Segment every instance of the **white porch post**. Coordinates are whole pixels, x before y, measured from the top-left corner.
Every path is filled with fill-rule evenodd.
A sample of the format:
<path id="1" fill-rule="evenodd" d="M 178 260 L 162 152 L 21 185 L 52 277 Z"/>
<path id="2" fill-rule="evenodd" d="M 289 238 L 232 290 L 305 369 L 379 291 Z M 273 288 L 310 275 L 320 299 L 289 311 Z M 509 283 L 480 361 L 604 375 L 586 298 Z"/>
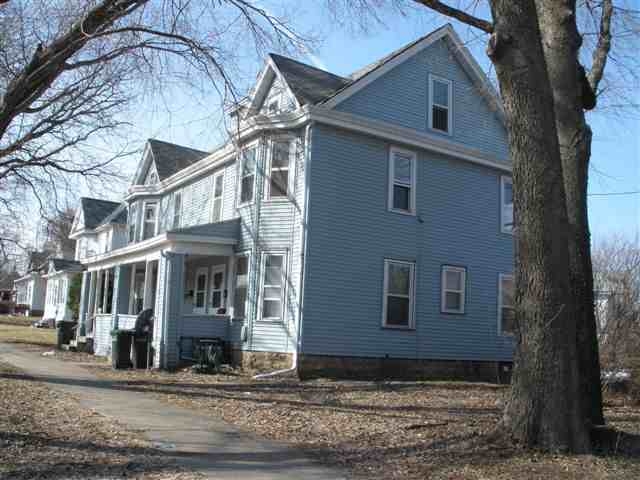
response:
<path id="1" fill-rule="evenodd" d="M 152 304 L 153 300 L 152 296 L 153 290 L 152 282 L 153 278 L 153 261 L 146 260 L 145 269 L 143 301 L 143 309 L 153 308 Z"/>
<path id="2" fill-rule="evenodd" d="M 177 366 L 179 360 L 178 355 L 179 325 L 181 317 L 181 307 L 183 299 L 184 279 L 184 265 L 185 255 L 167 252 L 163 252 L 158 264 L 158 284 L 153 339 L 153 343 L 155 351 L 154 366 L 162 368 L 172 368 Z"/>
<path id="3" fill-rule="evenodd" d="M 234 298 L 233 300 L 234 293 L 235 271 L 235 257 L 232 255 L 228 257 L 227 267 L 226 284 L 226 290 L 227 296 L 225 300 L 226 313 L 232 320 L 234 312 Z"/>
<path id="4" fill-rule="evenodd" d="M 98 307 L 103 293 L 103 284 L 102 279 L 104 274 L 103 270 L 98 270 L 96 276 L 96 284 L 94 304 L 94 310 L 95 314 L 102 313 L 98 311 Z"/>
<path id="5" fill-rule="evenodd" d="M 78 330 L 78 336 L 84 337 L 86 334 L 86 326 L 90 301 L 91 274 L 85 270 L 82 274 L 81 293 L 79 309 Z"/>

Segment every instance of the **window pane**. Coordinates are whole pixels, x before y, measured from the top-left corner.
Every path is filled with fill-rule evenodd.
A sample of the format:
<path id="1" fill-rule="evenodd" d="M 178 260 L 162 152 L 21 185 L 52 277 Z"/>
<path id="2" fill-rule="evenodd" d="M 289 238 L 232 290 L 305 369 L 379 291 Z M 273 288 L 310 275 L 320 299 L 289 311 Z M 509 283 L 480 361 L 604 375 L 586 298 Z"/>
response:
<path id="1" fill-rule="evenodd" d="M 515 320 L 515 310 L 512 308 L 504 308 L 503 306 L 501 313 L 501 318 L 502 332 L 511 334 L 515 333 L 515 329 L 516 325 Z"/>
<path id="2" fill-rule="evenodd" d="M 222 292 L 220 291 L 214 291 L 212 297 L 212 305 L 215 309 L 222 306 Z"/>
<path id="3" fill-rule="evenodd" d="M 236 263 L 236 271 L 238 276 L 245 276 L 248 272 L 248 257 L 246 256 L 241 256 L 237 258 Z"/>
<path id="4" fill-rule="evenodd" d="M 283 257 L 280 255 L 270 255 L 266 257 L 265 262 L 266 267 L 282 267 L 283 263 Z"/>
<path id="5" fill-rule="evenodd" d="M 199 290 L 204 290 L 206 282 L 206 276 L 202 274 L 197 276 L 197 287 L 195 287 Z"/>
<path id="6" fill-rule="evenodd" d="M 506 181 L 503 183 L 504 191 L 503 196 L 503 200 L 505 205 L 509 205 L 513 204 L 513 186 L 511 182 Z"/>
<path id="7" fill-rule="evenodd" d="M 256 148 L 251 148 L 253 149 L 246 150 L 244 153 L 243 169 L 242 174 L 244 176 L 248 175 L 252 175 L 255 171 L 256 155 Z"/>
<path id="8" fill-rule="evenodd" d="M 242 178 L 241 185 L 241 201 L 242 203 L 251 201 L 253 198 L 253 192 L 254 176 L 253 175 Z"/>
<path id="9" fill-rule="evenodd" d="M 502 305 L 506 307 L 514 307 L 514 282 L 512 278 L 502 277 L 502 284 L 501 288 L 502 294 Z"/>
<path id="10" fill-rule="evenodd" d="M 409 295 L 410 275 L 410 266 L 408 265 L 393 263 L 388 263 L 388 293 L 392 294 Z"/>
<path id="11" fill-rule="evenodd" d="M 265 279 L 264 281 L 265 285 L 282 285 L 282 267 L 265 267 Z"/>
<path id="12" fill-rule="evenodd" d="M 459 291 L 462 290 L 462 273 L 457 271 L 453 271 L 447 270 L 445 273 L 445 290 L 455 290 Z"/>
<path id="13" fill-rule="evenodd" d="M 222 287 L 223 274 L 219 272 L 220 273 L 215 273 L 213 276 L 213 288 L 216 289 L 221 289 Z"/>
<path id="14" fill-rule="evenodd" d="M 214 192 L 214 196 L 219 198 L 222 194 L 223 190 L 223 175 L 218 175 L 215 180 Z"/>
<path id="15" fill-rule="evenodd" d="M 273 156 L 271 164 L 271 168 L 287 168 L 289 164 L 289 142 L 275 142 L 273 149 Z"/>
<path id="16" fill-rule="evenodd" d="M 409 199 L 410 197 L 410 188 L 402 186 L 394 185 L 393 188 L 393 208 L 395 209 L 409 211 L 410 207 Z"/>
<path id="17" fill-rule="evenodd" d="M 197 292 L 196 295 L 196 300 L 195 305 L 197 308 L 201 308 L 204 307 L 204 300 L 205 296 L 204 292 Z"/>
<path id="18" fill-rule="evenodd" d="M 452 292 L 445 292 L 445 309 L 448 310 L 458 311 L 461 310 L 461 301 L 462 297 L 460 293 Z"/>
<path id="19" fill-rule="evenodd" d="M 432 128 L 443 131 L 444 132 L 448 132 L 448 110 L 437 106 L 433 106 L 432 111 Z"/>
<path id="20" fill-rule="evenodd" d="M 281 300 L 264 300 L 263 305 L 263 318 L 281 318 L 281 310 L 282 304 Z"/>
<path id="21" fill-rule="evenodd" d="M 245 317 L 245 303 L 247 292 L 246 286 L 237 286 L 235 290 L 234 303 L 234 313 L 235 317 L 240 318 Z"/>
<path id="22" fill-rule="evenodd" d="M 434 80 L 432 84 L 433 88 L 433 103 L 438 105 L 445 106 L 449 106 L 449 98 L 448 85 L 447 83 Z"/>
<path id="23" fill-rule="evenodd" d="M 283 289 L 279 286 L 275 286 L 277 287 L 265 287 L 264 292 L 264 298 L 267 299 L 277 299 L 281 298 L 282 290 Z"/>
<path id="24" fill-rule="evenodd" d="M 272 171 L 271 175 L 270 190 L 270 197 L 277 197 L 286 196 L 288 191 L 288 170 L 283 170 L 281 171 Z"/>
<path id="25" fill-rule="evenodd" d="M 386 325 L 409 326 L 409 304 L 410 300 L 407 298 L 388 296 L 387 300 Z"/>
<path id="26" fill-rule="evenodd" d="M 216 199 L 215 201 L 214 199 L 213 209 L 212 220 L 213 222 L 217 222 L 221 220 L 221 211 L 222 203 L 221 199 Z"/>
<path id="27" fill-rule="evenodd" d="M 412 166 L 412 162 L 411 158 L 401 155 L 396 154 L 394 158 L 394 181 L 401 182 L 407 184 L 411 184 Z"/>

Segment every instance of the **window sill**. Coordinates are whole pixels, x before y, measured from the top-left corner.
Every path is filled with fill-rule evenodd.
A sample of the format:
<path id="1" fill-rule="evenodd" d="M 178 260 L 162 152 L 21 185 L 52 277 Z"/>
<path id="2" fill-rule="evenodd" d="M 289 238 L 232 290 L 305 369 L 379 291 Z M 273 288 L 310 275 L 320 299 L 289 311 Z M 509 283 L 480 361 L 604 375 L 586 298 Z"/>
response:
<path id="1" fill-rule="evenodd" d="M 271 319 L 265 318 L 267 319 L 257 319 L 255 323 L 270 324 L 284 324 L 284 320 L 280 319 Z"/>
<path id="2" fill-rule="evenodd" d="M 440 313 L 446 315 L 452 315 L 461 316 L 465 315 L 465 311 L 459 311 L 443 310 L 441 309 Z"/>
<path id="3" fill-rule="evenodd" d="M 428 129 L 430 132 L 438 134 L 444 136 L 448 137 L 452 137 L 453 136 L 452 131 L 445 131 L 438 129 L 435 128 L 431 126 L 429 126 Z"/>
<path id="4" fill-rule="evenodd" d="M 271 204 L 286 203 L 290 203 L 291 201 L 289 197 L 278 197 L 274 198 L 265 198 L 262 203 Z"/>
<path id="5" fill-rule="evenodd" d="M 388 208 L 388 212 L 396 214 L 405 215 L 403 216 L 417 217 L 417 216 L 416 212 L 411 211 L 407 211 L 395 209 L 390 208 L 389 210 Z"/>
<path id="6" fill-rule="evenodd" d="M 416 330 L 415 326 L 410 326 L 390 325 L 382 325 L 381 328 L 384 329 L 394 330 L 409 331 L 414 331 Z"/>
<path id="7" fill-rule="evenodd" d="M 514 235 L 513 231 L 509 231 L 501 229 L 501 234 L 506 235 L 513 237 Z"/>

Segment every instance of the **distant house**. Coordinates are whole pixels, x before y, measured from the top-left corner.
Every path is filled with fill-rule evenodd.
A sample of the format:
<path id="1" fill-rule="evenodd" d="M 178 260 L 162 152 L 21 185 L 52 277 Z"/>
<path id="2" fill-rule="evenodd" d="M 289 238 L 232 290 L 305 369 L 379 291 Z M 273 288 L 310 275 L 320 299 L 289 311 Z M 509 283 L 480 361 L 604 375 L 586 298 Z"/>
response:
<path id="1" fill-rule="evenodd" d="M 72 259 L 56 258 L 50 258 L 47 263 L 46 273 L 44 276 L 47 282 L 46 286 L 45 303 L 43 315 L 43 319 L 49 320 L 53 323 L 64 321 L 72 321 L 74 320 L 70 306 L 68 305 L 69 293 L 74 277 L 82 272 L 83 268 L 81 263 Z"/>
<path id="2" fill-rule="evenodd" d="M 44 312 L 44 303 L 46 292 L 46 280 L 44 277 L 44 272 L 43 265 L 51 252 L 30 252 L 27 257 L 24 275 L 14 281 L 14 289 L 16 293 L 16 305 L 20 306 L 25 309 L 25 315 L 32 316 L 42 316 Z"/>
<path id="3" fill-rule="evenodd" d="M 79 334 L 93 338 L 96 355 L 109 355 L 111 329 L 131 327 L 142 308 L 153 308 L 155 317 L 153 339 L 155 367 L 172 368 L 179 364 L 191 337 L 221 337 L 229 343 L 236 361 L 265 368 L 291 365 L 303 377 L 317 375 L 360 376 L 399 375 L 495 379 L 501 364 L 511 363 L 513 347 L 513 215 L 511 169 L 501 107 L 486 77 L 449 24 L 345 78 L 275 54 L 270 54 L 250 96 L 230 113 L 238 123 L 233 140 L 210 153 L 149 139 L 127 193 L 120 203 L 82 198 L 72 234 L 78 243 L 76 259 L 84 266 Z"/>

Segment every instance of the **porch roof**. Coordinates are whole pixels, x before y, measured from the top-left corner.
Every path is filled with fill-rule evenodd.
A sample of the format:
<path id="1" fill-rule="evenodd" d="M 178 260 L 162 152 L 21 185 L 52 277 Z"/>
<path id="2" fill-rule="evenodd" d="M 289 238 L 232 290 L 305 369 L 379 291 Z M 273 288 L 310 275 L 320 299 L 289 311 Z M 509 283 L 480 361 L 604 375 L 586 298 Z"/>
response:
<path id="1" fill-rule="evenodd" d="M 127 245 L 121 248 L 86 258 L 82 262 L 90 270 L 103 269 L 122 264 L 127 264 L 160 258 L 161 252 L 170 252 L 188 254 L 226 256 L 234 255 L 234 247 L 238 242 L 240 227 L 240 218 L 234 220 L 201 225 L 181 229 L 171 230 L 140 242 Z"/>

